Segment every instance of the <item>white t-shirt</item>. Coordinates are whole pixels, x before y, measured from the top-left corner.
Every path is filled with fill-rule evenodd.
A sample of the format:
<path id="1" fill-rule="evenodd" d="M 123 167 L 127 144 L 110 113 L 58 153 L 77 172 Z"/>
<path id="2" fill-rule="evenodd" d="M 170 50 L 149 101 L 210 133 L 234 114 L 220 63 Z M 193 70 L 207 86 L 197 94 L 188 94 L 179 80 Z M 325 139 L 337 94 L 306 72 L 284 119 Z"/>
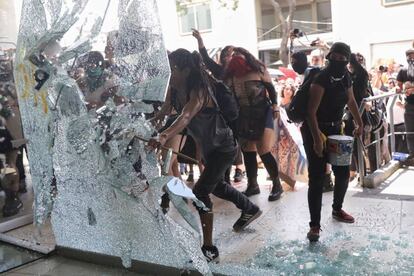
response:
<path id="1" fill-rule="evenodd" d="M 403 97 L 400 95 L 396 95 L 398 96 L 394 96 L 397 98 L 394 105 L 392 110 L 394 119 L 394 125 L 396 125 L 404 123 L 404 115 L 405 109 L 399 105 L 404 104 L 404 102 Z M 391 107 L 392 99 L 391 97 L 388 101 L 387 106 L 387 113 L 390 114 L 391 110 L 390 111 Z M 390 117 L 388 114 L 387 118 L 387 122 L 390 123 Z"/>

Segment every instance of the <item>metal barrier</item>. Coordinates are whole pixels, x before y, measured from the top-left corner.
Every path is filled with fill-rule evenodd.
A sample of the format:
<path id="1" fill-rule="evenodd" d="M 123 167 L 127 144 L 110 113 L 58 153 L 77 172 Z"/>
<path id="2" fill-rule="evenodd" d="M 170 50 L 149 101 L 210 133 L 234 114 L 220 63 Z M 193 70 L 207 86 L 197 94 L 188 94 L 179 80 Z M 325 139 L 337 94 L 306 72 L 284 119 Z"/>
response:
<path id="1" fill-rule="evenodd" d="M 390 108 L 386 110 L 389 117 L 389 133 L 384 135 L 381 139 L 380 135 L 380 131 L 374 132 L 375 138 L 372 142 L 365 146 L 361 138 L 357 139 L 358 159 L 358 168 L 360 177 L 359 182 L 363 187 L 364 183 L 364 180 L 366 176 L 365 164 L 363 155 L 370 146 L 375 145 L 376 168 L 379 169 L 381 166 L 380 155 L 381 157 L 381 145 L 380 143 L 382 140 L 390 138 L 391 148 L 391 159 L 393 154 L 395 151 L 395 135 L 399 135 L 414 134 L 414 132 L 395 132 L 394 121 L 394 115 L 392 111 L 396 101 L 396 96 L 401 95 L 400 93 L 386 93 L 381 95 L 364 98 L 360 105 L 359 110 L 360 116 L 365 110 L 365 103 L 379 100 L 383 100 L 388 98 L 392 98 Z M 373 173 L 371 170 L 371 174 Z"/>

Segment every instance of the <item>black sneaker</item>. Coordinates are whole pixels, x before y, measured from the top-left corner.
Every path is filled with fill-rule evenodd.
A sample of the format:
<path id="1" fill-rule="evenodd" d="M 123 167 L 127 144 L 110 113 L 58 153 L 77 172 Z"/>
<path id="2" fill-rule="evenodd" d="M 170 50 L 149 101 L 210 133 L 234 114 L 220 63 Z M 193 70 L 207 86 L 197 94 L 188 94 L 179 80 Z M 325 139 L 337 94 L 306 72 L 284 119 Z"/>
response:
<path id="1" fill-rule="evenodd" d="M 203 254 L 206 258 L 207 262 L 213 262 L 218 263 L 219 261 L 219 252 L 217 247 L 215 246 L 202 246 L 202 252 Z"/>
<path id="2" fill-rule="evenodd" d="M 23 204 L 19 198 L 17 197 L 12 198 L 6 199 L 5 203 L 3 207 L 3 217 L 8 217 L 16 215 L 23 206 Z"/>
<path id="3" fill-rule="evenodd" d="M 251 212 L 244 212 L 242 211 L 240 218 L 237 220 L 233 226 L 233 230 L 236 232 L 242 231 L 244 229 L 252 222 L 258 218 L 262 213 L 262 209 L 261 211 L 258 207 L 254 207 L 256 208 Z"/>
<path id="4" fill-rule="evenodd" d="M 281 184 L 279 179 L 277 179 L 273 184 L 272 189 L 268 197 L 268 201 L 275 201 L 281 198 L 281 197 L 283 193 L 283 188 Z"/>
<path id="5" fill-rule="evenodd" d="M 242 170 L 236 168 L 234 176 L 234 182 L 241 182 L 243 178 L 243 174 Z"/>

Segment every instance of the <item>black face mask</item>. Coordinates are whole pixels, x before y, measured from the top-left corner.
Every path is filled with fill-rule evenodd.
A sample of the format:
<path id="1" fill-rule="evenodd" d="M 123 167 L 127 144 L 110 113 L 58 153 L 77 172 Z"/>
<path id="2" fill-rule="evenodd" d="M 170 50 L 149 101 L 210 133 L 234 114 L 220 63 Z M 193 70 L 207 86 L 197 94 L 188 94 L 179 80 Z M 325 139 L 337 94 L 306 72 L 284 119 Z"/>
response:
<path id="1" fill-rule="evenodd" d="M 292 63 L 292 67 L 295 72 L 301 75 L 305 72 L 308 66 L 307 62 L 305 60 L 304 62 L 298 61 L 294 61 L 296 62 Z"/>
<path id="2" fill-rule="evenodd" d="M 338 78 L 343 77 L 347 69 L 347 67 L 348 61 L 341 61 L 333 60 L 329 60 L 329 64 L 327 67 L 327 69 L 333 77 Z"/>

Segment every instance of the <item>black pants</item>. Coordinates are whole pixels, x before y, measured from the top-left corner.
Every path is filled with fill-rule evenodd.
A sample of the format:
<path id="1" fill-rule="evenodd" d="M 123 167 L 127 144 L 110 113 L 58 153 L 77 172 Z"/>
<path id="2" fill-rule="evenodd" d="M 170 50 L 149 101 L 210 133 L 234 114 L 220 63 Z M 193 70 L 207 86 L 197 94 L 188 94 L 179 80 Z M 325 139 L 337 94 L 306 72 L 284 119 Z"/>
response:
<path id="1" fill-rule="evenodd" d="M 311 220 L 309 226 L 320 226 L 321 213 L 323 186 L 323 179 L 325 175 L 327 160 L 327 156 L 321 157 L 323 158 L 317 156 L 313 149 L 313 138 L 307 124 L 305 124 L 301 127 L 301 131 L 308 162 L 309 185 L 308 192 L 308 202 Z M 331 166 L 335 176 L 334 197 L 332 206 L 333 210 L 341 210 L 343 202 L 348 186 L 350 172 L 349 171 L 349 166 Z M 327 136 L 340 134 L 340 126 L 326 127 L 320 127 L 320 130 Z"/>
<path id="2" fill-rule="evenodd" d="M 407 140 L 406 135 L 395 135 L 395 151 L 398 152 L 404 153 L 408 153 L 408 151 Z M 403 123 L 399 124 L 394 126 L 394 131 L 397 132 L 405 132 L 406 130 L 405 124 Z M 391 150 L 390 151 L 391 153 Z"/>
<path id="3" fill-rule="evenodd" d="M 237 190 L 228 183 L 224 181 L 224 174 L 226 170 L 233 162 L 236 154 L 236 150 L 229 152 L 222 152 L 216 151 L 211 153 L 206 159 L 204 171 L 195 185 L 193 191 L 197 198 L 203 202 L 210 210 L 213 205 L 209 195 L 211 193 L 220 198 L 233 202 L 236 206 L 238 208 L 244 211 L 249 211 L 256 206 L 243 194 Z"/>

